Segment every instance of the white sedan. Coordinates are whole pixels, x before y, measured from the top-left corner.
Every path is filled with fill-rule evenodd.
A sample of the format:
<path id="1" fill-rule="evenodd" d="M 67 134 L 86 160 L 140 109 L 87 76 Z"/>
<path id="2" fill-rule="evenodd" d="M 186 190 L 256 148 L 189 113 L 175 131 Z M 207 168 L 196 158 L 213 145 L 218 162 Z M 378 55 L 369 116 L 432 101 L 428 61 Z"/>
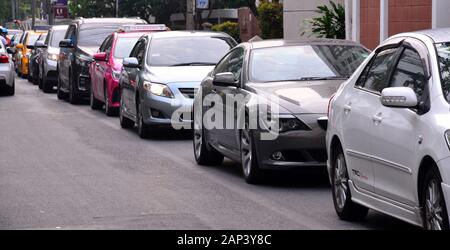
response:
<path id="1" fill-rule="evenodd" d="M 5 95 L 10 96 L 14 95 L 15 91 L 15 78 L 14 67 L 11 56 L 9 55 L 7 50 L 4 45 L 0 42 L 0 95 Z"/>
<path id="2" fill-rule="evenodd" d="M 449 229 L 450 193 L 450 29 L 441 29 L 400 34 L 390 38 L 377 48 L 348 81 L 344 83 L 330 102 L 329 118 L 327 135 L 328 167 L 335 208 L 340 218 L 346 220 L 359 220 L 365 218 L 369 208 L 373 209 L 427 229 Z"/>

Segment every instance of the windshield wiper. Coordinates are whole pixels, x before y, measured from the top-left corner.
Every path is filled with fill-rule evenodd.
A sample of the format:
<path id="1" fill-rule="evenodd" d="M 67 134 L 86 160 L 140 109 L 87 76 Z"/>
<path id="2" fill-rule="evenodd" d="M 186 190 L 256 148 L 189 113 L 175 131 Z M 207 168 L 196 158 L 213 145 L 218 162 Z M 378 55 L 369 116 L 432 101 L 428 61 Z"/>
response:
<path id="1" fill-rule="evenodd" d="M 182 63 L 171 65 L 172 67 L 183 66 L 212 66 L 216 65 L 215 63 L 207 62 L 190 62 L 188 63 Z"/>
<path id="2" fill-rule="evenodd" d="M 328 77 L 306 77 L 296 80 L 299 81 L 312 81 L 329 80 L 347 80 L 348 78 L 349 77 L 335 76 L 332 76 Z"/>

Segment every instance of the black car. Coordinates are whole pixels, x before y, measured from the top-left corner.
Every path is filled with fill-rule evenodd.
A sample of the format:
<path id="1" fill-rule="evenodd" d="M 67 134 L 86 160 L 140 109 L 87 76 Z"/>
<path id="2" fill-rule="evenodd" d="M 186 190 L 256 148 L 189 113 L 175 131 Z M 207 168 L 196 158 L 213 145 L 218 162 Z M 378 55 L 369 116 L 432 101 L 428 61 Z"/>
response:
<path id="1" fill-rule="evenodd" d="M 34 83 L 32 84 L 37 85 L 39 84 L 38 80 L 39 74 L 39 65 L 38 61 L 43 51 L 42 43 L 43 45 L 47 37 L 47 34 L 41 34 L 35 44 L 33 45 L 28 45 L 27 47 L 32 50 L 31 53 L 29 61 L 29 70 L 28 81 Z"/>
<path id="2" fill-rule="evenodd" d="M 64 38 L 60 43 L 60 54 L 58 64 L 58 74 L 57 95 L 59 99 L 69 99 L 69 102 L 73 104 L 80 102 L 83 98 L 88 98 L 90 94 L 90 84 L 89 67 L 95 53 L 101 45 L 105 38 L 117 30 L 124 25 L 141 24 L 146 24 L 145 20 L 133 18 L 94 18 L 90 19 L 84 19 L 76 20 L 70 24 L 68 29 Z"/>

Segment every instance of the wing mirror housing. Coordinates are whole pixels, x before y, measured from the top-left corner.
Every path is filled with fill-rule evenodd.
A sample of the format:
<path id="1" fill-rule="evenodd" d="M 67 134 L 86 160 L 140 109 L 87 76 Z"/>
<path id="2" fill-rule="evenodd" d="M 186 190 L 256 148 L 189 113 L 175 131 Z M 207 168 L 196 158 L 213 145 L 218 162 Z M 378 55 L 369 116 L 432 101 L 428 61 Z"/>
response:
<path id="1" fill-rule="evenodd" d="M 62 48 L 73 48 L 74 46 L 74 45 L 70 39 L 65 39 L 61 41 L 60 40 L 59 47 Z"/>
<path id="2" fill-rule="evenodd" d="M 137 58 L 132 57 L 130 58 L 125 58 L 123 61 L 123 66 L 127 68 L 140 68 L 140 66 L 139 62 Z"/>
<path id="3" fill-rule="evenodd" d="M 385 88 L 382 92 L 381 97 L 382 106 L 383 105 L 387 107 L 398 108 L 416 108 L 419 104 L 417 96 L 413 89 L 412 89 L 408 87 L 393 87 L 389 88 Z"/>
<path id="4" fill-rule="evenodd" d="M 223 73 L 219 73 L 215 75 L 213 80 L 213 84 L 217 86 L 228 87 L 238 87 L 238 83 L 235 79 L 234 74 L 230 72 L 227 72 Z"/>
<path id="5" fill-rule="evenodd" d="M 107 57 L 108 57 L 107 53 L 103 52 L 98 53 L 94 54 L 93 59 L 96 61 L 107 61 Z"/>

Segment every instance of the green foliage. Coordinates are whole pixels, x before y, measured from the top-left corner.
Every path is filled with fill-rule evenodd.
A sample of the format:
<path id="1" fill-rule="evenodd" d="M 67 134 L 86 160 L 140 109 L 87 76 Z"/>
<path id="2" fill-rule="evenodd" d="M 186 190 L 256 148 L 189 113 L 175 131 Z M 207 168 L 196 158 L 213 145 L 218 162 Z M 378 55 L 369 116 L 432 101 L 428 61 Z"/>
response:
<path id="1" fill-rule="evenodd" d="M 237 41 L 240 41 L 240 33 L 239 24 L 235 22 L 228 21 L 221 24 L 219 24 L 212 26 L 212 29 L 213 31 L 222 32 L 226 33 L 232 37 Z"/>
<path id="2" fill-rule="evenodd" d="M 283 4 L 276 2 L 268 2 L 265 0 L 261 2 L 261 3 L 257 10 L 260 28 L 261 30 L 261 35 L 263 39 L 267 39 L 282 38 L 283 36 Z"/>
<path id="3" fill-rule="evenodd" d="M 330 1 L 330 7 L 326 5 L 319 6 L 316 12 L 322 16 L 311 19 L 312 31 L 317 37 L 324 38 L 345 39 L 345 8 L 340 4 L 336 4 L 332 1 Z"/>

